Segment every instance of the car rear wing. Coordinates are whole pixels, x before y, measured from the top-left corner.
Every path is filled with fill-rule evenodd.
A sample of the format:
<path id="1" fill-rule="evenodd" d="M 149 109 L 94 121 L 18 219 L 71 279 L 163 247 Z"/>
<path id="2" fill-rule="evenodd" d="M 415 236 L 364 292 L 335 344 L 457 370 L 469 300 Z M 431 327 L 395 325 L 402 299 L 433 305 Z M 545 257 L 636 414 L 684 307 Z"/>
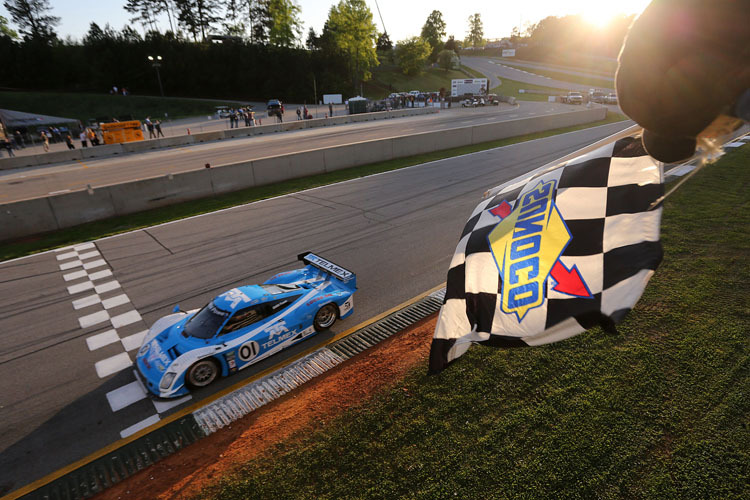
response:
<path id="1" fill-rule="evenodd" d="M 356 288 L 356 277 L 355 273 L 333 263 L 311 252 L 306 252 L 298 255 L 298 259 L 308 265 L 310 265 L 324 272 L 329 274 L 345 284 L 354 288 Z"/>

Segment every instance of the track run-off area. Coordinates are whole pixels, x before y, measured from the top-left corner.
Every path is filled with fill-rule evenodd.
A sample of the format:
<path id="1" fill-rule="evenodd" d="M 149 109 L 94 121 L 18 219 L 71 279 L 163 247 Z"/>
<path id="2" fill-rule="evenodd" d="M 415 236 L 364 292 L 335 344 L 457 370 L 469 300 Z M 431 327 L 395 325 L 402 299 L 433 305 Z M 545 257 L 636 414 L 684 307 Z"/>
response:
<path id="1" fill-rule="evenodd" d="M 3 397 L 0 406 L 0 493 L 11 492 L 91 454 L 255 374 L 279 364 L 296 354 L 322 344 L 338 334 L 442 283 L 464 223 L 484 191 L 627 127 L 633 122 L 621 122 L 443 160 L 300 192 L 36 255 L 0 263 L 0 377 Z M 354 316 L 290 349 L 182 399 L 164 402 L 145 397 L 135 383 L 132 362 L 143 335 L 157 318 L 169 313 L 177 303 L 184 310 L 199 308 L 219 293 L 239 285 L 262 282 L 278 272 L 299 267 L 295 256 L 309 249 L 358 274 Z"/>

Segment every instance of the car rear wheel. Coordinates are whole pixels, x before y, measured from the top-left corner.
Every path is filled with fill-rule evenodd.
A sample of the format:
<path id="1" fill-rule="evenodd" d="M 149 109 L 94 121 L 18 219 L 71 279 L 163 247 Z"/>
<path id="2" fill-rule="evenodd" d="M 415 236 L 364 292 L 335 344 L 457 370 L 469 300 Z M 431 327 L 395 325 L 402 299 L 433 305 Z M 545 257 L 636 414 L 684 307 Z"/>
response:
<path id="1" fill-rule="evenodd" d="M 315 316 L 314 321 L 314 328 L 318 331 L 326 329 L 331 327 L 335 322 L 337 318 L 337 307 L 333 304 L 328 304 L 319 309 Z"/>
<path id="2" fill-rule="evenodd" d="M 200 361 L 199 361 L 190 367 L 186 375 L 186 381 L 191 387 L 198 388 L 207 386 L 215 380 L 218 376 L 219 372 L 217 363 L 210 359 L 205 359 Z"/>

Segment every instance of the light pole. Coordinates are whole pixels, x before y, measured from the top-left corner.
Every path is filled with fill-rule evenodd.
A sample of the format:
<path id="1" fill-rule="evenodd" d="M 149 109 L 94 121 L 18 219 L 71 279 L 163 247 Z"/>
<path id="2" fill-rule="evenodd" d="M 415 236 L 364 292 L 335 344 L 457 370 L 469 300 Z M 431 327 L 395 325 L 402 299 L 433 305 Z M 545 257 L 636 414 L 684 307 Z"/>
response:
<path id="1" fill-rule="evenodd" d="M 162 57 L 157 55 L 156 57 L 148 55 L 148 60 L 152 62 L 152 66 L 155 68 L 159 85 L 161 96 L 164 97 L 164 93 L 161 80 L 160 75 L 159 69 L 161 65 L 160 61 L 162 61 Z"/>

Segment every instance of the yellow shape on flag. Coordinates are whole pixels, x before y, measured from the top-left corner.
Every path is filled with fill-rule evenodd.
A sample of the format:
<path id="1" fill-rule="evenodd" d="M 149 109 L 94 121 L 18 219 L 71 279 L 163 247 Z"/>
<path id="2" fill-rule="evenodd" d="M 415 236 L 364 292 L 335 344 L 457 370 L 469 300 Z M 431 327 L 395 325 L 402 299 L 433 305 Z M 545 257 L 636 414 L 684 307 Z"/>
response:
<path id="1" fill-rule="evenodd" d="M 553 267 L 570 240 L 571 236 L 553 200 L 556 181 L 541 182 L 533 189 L 524 194 L 518 201 L 513 211 L 498 224 L 488 236 L 490 247 L 502 279 L 501 310 L 508 314 L 516 314 L 519 324 L 530 309 L 540 306 L 545 300 L 545 283 Z"/>

